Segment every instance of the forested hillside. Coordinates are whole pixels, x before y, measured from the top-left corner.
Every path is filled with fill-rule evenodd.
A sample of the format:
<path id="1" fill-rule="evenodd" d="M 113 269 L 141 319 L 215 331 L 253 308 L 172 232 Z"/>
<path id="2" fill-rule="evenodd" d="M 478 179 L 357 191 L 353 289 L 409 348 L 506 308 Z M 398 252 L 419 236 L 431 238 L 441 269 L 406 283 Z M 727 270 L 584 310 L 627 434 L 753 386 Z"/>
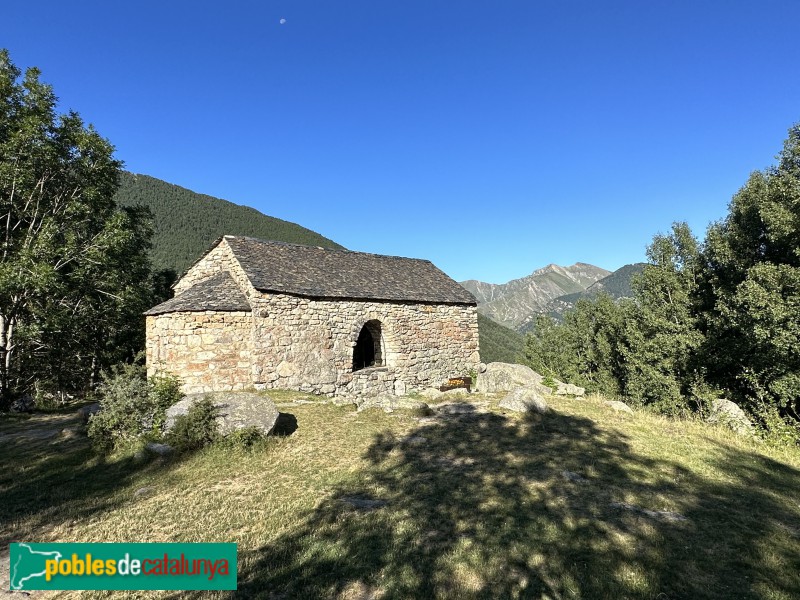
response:
<path id="1" fill-rule="evenodd" d="M 144 205 L 150 209 L 154 217 L 154 227 L 152 261 L 155 269 L 173 269 L 179 274 L 189 266 L 219 237 L 224 234 L 244 235 L 265 239 L 336 248 L 343 247 L 315 232 L 296 224 L 265 215 L 254 209 L 195 192 L 146 175 L 141 175 L 124 172 L 122 176 L 120 188 L 116 196 L 117 203 L 122 206 Z"/>
<path id="2" fill-rule="evenodd" d="M 524 354 L 524 337 L 517 332 L 493 321 L 479 313 L 478 318 L 481 361 L 485 363 L 494 362 L 502 362 L 515 363 L 520 362 Z"/>

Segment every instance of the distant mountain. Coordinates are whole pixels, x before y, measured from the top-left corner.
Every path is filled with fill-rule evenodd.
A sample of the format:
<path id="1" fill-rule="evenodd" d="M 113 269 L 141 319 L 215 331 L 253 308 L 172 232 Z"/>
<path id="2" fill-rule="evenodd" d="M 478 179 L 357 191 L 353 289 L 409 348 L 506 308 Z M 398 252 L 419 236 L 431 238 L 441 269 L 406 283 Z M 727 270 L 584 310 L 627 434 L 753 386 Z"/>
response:
<path id="1" fill-rule="evenodd" d="M 252 236 L 257 238 L 334 248 L 343 247 L 313 231 L 296 224 L 265 215 L 255 209 L 203 194 L 145 175 L 139 175 L 125 172 L 116 199 L 121 206 L 142 205 L 148 206 L 154 215 L 154 233 L 152 259 L 156 269 L 172 268 L 180 274 L 207 250 L 215 239 L 225 234 Z"/>
<path id="2" fill-rule="evenodd" d="M 464 281 L 460 284 L 473 294 L 478 301 L 480 313 L 503 325 L 518 330 L 537 315 L 545 311 L 549 303 L 557 297 L 584 291 L 597 281 L 609 275 L 610 271 L 585 263 L 577 263 L 568 267 L 551 264 L 535 271 L 531 275 L 502 284 L 490 284 L 475 280 Z"/>
<path id="3" fill-rule="evenodd" d="M 633 277 L 641 273 L 646 263 L 635 263 L 624 266 L 588 287 L 585 291 L 566 295 L 555 298 L 549 303 L 543 312 L 559 320 L 565 312 L 573 308 L 580 299 L 590 299 L 601 293 L 605 293 L 615 299 L 619 299 L 634 296 L 631 284 Z M 531 320 L 520 329 L 523 333 L 528 331 L 532 324 Z"/>

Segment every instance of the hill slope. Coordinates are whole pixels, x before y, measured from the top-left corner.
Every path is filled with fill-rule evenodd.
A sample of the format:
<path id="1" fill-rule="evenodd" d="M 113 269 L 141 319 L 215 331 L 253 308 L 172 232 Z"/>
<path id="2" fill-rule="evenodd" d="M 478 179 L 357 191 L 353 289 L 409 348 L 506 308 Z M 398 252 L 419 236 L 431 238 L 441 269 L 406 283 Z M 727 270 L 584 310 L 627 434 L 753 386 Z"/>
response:
<path id="1" fill-rule="evenodd" d="M 173 268 L 180 274 L 208 249 L 212 242 L 223 234 L 243 235 L 272 240 L 335 248 L 343 247 L 315 232 L 293 223 L 265 215 L 254 209 L 193 191 L 146 175 L 123 173 L 116 199 L 121 206 L 142 205 L 149 207 L 153 214 L 155 227 L 152 256 L 155 269 Z"/>
<path id="2" fill-rule="evenodd" d="M 490 284 L 474 280 L 465 281 L 460 283 L 478 299 L 480 312 L 499 323 L 515 329 L 521 328 L 536 315 L 544 311 L 550 301 L 560 296 L 583 291 L 596 282 L 611 273 L 607 270 L 585 263 L 577 263 L 567 268 L 552 264 L 534 271 L 531 275 L 502 284 Z"/>
<path id="3" fill-rule="evenodd" d="M 500 362 L 515 363 L 520 361 L 524 352 L 524 336 L 517 332 L 493 321 L 479 313 L 478 319 L 481 361 L 485 363 L 494 362 Z"/>

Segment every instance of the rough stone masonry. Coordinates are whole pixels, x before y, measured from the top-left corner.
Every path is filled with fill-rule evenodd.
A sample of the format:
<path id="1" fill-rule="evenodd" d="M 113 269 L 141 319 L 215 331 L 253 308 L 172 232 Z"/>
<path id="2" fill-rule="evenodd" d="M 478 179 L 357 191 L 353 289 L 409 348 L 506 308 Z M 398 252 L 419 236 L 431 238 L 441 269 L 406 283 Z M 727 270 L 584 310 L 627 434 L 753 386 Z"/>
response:
<path id="1" fill-rule="evenodd" d="M 182 379 L 184 393 L 253 389 L 292 389 L 319 394 L 350 396 L 401 394 L 441 385 L 450 377 L 466 375 L 479 365 L 476 299 L 428 261 L 264 241 L 246 237 L 224 236 L 174 285 L 176 297 L 146 312 L 148 372 L 167 371 Z"/>

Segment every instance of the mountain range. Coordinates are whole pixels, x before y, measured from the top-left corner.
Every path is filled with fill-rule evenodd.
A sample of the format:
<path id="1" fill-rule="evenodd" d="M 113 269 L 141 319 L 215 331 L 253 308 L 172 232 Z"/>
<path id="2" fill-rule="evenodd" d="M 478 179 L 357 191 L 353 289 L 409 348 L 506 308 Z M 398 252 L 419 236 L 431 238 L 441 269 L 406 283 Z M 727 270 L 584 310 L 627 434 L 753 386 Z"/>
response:
<path id="1" fill-rule="evenodd" d="M 479 313 L 499 324 L 522 333 L 529 331 L 538 315 L 547 314 L 558 319 L 581 299 L 594 297 L 601 293 L 606 293 L 615 299 L 632 296 L 631 279 L 643 269 L 644 263 L 626 265 L 614 272 L 586 263 L 578 263 L 567 267 L 551 264 L 535 271 L 528 276 L 501 284 L 491 284 L 475 280 L 464 281 L 460 283 L 477 298 Z"/>

